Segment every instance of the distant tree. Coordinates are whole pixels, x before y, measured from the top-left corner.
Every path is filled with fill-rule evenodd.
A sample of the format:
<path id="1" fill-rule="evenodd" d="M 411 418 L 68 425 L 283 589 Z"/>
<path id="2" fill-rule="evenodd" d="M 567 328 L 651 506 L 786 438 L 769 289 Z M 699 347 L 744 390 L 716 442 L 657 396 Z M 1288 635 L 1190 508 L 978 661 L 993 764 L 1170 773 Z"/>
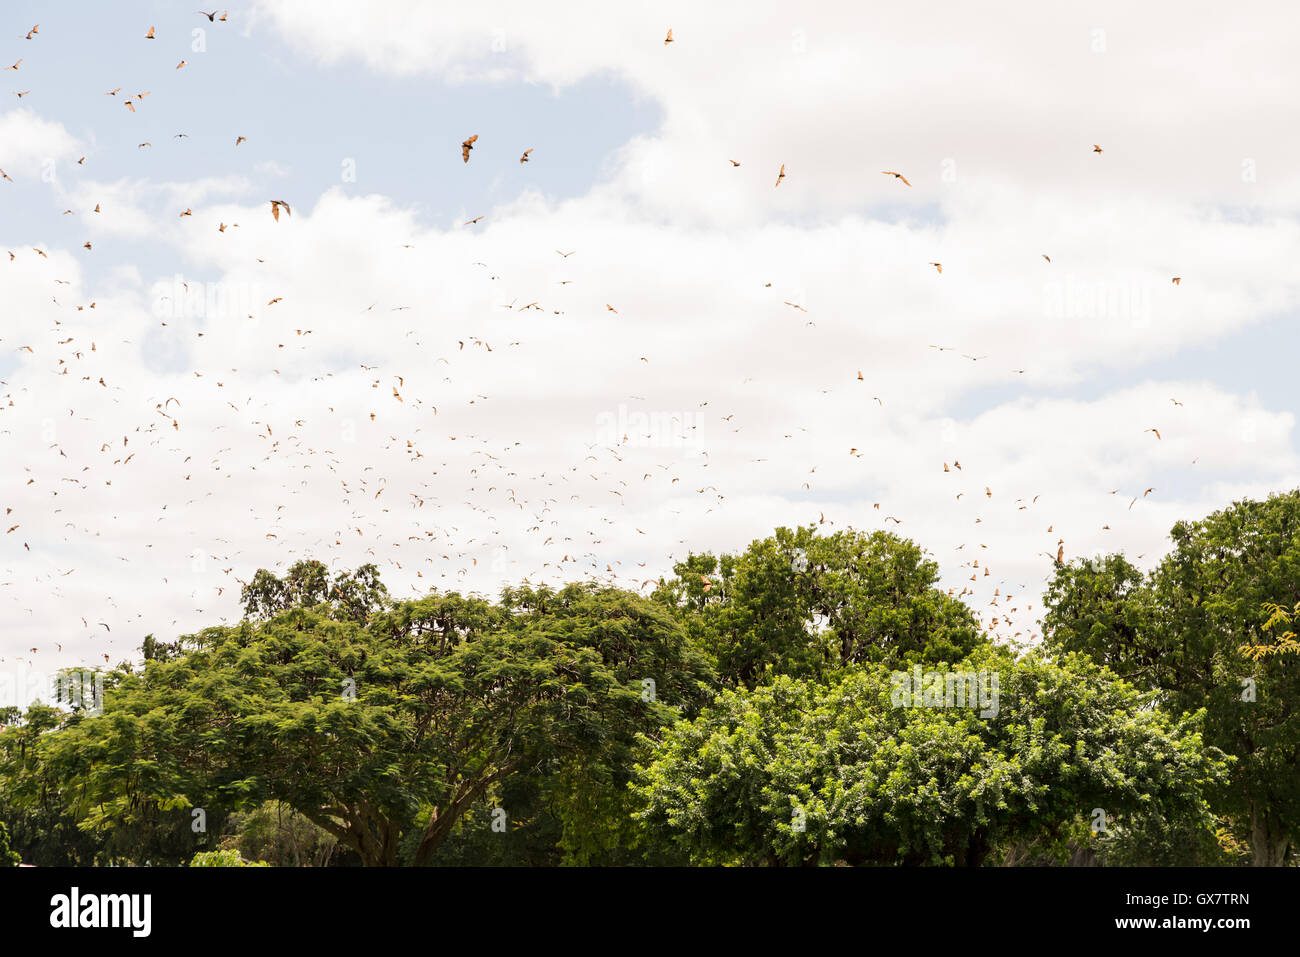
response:
<path id="1" fill-rule="evenodd" d="M 334 616 L 360 621 L 385 607 L 388 602 L 387 590 L 380 580 L 378 569 L 372 564 L 363 565 L 350 572 L 339 572 L 331 581 L 327 566 L 317 560 L 303 560 L 292 565 L 282 579 L 266 569 L 259 569 L 251 581 L 240 589 L 246 617 L 265 621 L 278 613 L 293 608 L 308 608 L 327 605 Z"/>
<path id="2" fill-rule="evenodd" d="M 1141 688 L 1153 690 L 1163 687 L 1175 677 L 1165 672 L 1176 666 L 1167 656 L 1163 638 L 1153 626 L 1158 613 L 1144 573 L 1120 554 L 1092 558 L 1081 558 L 1057 565 L 1045 595 L 1046 613 L 1043 624 L 1048 648 L 1082 652 Z"/>
<path id="3" fill-rule="evenodd" d="M 863 662 L 902 666 L 906 662 L 949 660 L 962 657 L 984 642 L 978 622 L 966 606 L 937 588 L 938 568 L 913 542 L 883 532 L 865 533 L 849 530 L 822 536 L 813 525 L 794 529 L 778 528 L 770 538 L 755 541 L 739 556 L 692 556 L 675 567 L 676 579 L 660 584 L 654 598 L 677 609 L 689 630 L 715 655 L 723 681 L 751 688 L 775 675 L 822 676 Z"/>
<path id="4" fill-rule="evenodd" d="M 280 867 L 325 867 L 341 857 L 338 839 L 293 809 L 279 802 L 266 802 L 252 810 L 231 815 L 227 825 L 230 840 L 245 860 L 261 861 Z"/>
<path id="5" fill-rule="evenodd" d="M 167 643 L 158 641 L 153 634 L 147 634 L 143 640 L 141 650 L 142 656 L 146 661 L 159 660 L 166 660 L 180 653 L 179 642 Z"/>

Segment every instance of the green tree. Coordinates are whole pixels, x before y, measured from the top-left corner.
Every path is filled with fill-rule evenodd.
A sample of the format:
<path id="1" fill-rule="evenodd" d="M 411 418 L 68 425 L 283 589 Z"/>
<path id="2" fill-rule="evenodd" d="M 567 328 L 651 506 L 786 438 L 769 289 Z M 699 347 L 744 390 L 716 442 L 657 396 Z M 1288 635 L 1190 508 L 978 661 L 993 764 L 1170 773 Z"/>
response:
<path id="1" fill-rule="evenodd" d="M 21 720 L 0 731 L 0 818 L 8 823 L 14 844 L 28 861 L 38 866 L 90 866 L 98 864 L 182 864 L 210 838 L 192 833 L 187 801 L 148 784 L 155 771 L 147 765 L 133 766 L 131 751 L 112 747 L 87 736 L 88 714 L 36 703 L 29 707 Z M 224 813 L 211 803 L 207 813 L 214 832 L 224 823 Z M 100 772 L 94 788 L 84 787 L 91 755 Z M 106 695 L 113 694 L 123 672 L 104 673 Z"/>
<path id="2" fill-rule="evenodd" d="M 1009 654 L 987 648 L 961 663 L 959 671 L 1000 675 L 996 715 L 970 707 L 899 707 L 894 676 L 882 665 L 863 665 L 829 686 L 783 676 L 762 687 L 726 691 L 694 721 L 681 722 L 660 735 L 652 762 L 638 767 L 639 817 L 660 840 L 676 842 L 699 862 L 802 865 L 823 863 L 979 865 L 988 861 L 995 848 L 1017 839 L 1057 843 L 1086 830 L 1100 808 L 1107 822 L 1142 826 L 1147 819 L 1209 821 L 1204 790 L 1223 776 L 1228 759 L 1202 744 L 1194 716 L 1175 719 L 1151 708 L 1149 698 L 1080 655 L 1051 663 L 1034 654 L 1016 662 Z"/>
<path id="3" fill-rule="evenodd" d="M 464 814 L 493 788 L 515 776 L 560 772 L 622 794 L 635 736 L 676 718 L 677 708 L 699 706 L 711 676 L 708 660 L 690 653 L 678 624 L 661 606 L 627 593 L 590 588 L 512 599 L 517 608 L 453 594 L 391 604 L 366 570 L 327 585 L 319 563 L 299 563 L 283 581 L 259 573 L 244 592 L 250 619 L 183 637 L 175 653 L 150 658 L 141 671 L 123 670 L 100 715 L 84 716 L 39 736 L 39 763 L 65 790 L 78 795 L 77 813 L 93 824 L 134 814 L 199 807 L 235 810 L 273 801 L 289 806 L 372 865 L 395 865 L 404 846 L 417 866 L 429 862 Z M 655 678 L 659 694 L 646 698 L 642 679 Z M 576 806 L 565 820 L 571 828 L 582 820 Z"/>
<path id="4" fill-rule="evenodd" d="M 814 525 L 795 529 L 778 528 L 772 537 L 754 541 L 741 556 L 692 556 L 675 567 L 676 579 L 662 583 L 653 597 L 675 608 L 686 621 L 688 631 L 715 655 L 723 681 L 750 688 L 774 675 L 823 676 L 863 662 L 901 666 L 912 661 L 952 660 L 966 655 L 983 642 L 978 623 L 966 606 L 937 588 L 938 568 L 915 543 L 883 532 L 865 533 L 849 530 L 821 536 Z"/>
<path id="5" fill-rule="evenodd" d="M 542 787 L 544 806 L 561 821 L 559 844 L 565 864 L 630 863 L 657 855 L 644 845 L 631 814 L 634 808 L 629 790 L 636 753 L 638 733 L 671 724 L 683 716 L 692 717 L 711 700 L 718 686 L 712 659 L 687 637 L 678 623 L 661 605 L 620 590 L 590 586 L 570 586 L 559 593 L 566 599 L 530 626 L 547 629 L 565 642 L 595 650 L 620 683 L 637 690 L 646 709 L 655 706 L 653 722 L 606 726 L 604 738 L 597 747 L 583 749 Z"/>
<path id="6" fill-rule="evenodd" d="M 290 807 L 278 802 L 266 802 L 250 811 L 232 814 L 228 822 L 229 840 L 244 859 L 282 867 L 325 867 L 340 858 L 338 841 L 335 837 Z"/>
<path id="7" fill-rule="evenodd" d="M 21 855 L 16 851 L 11 849 L 9 839 L 8 831 L 4 823 L 0 820 L 0 867 L 17 867 L 21 862 Z"/>
<path id="8" fill-rule="evenodd" d="M 1237 758 L 1230 781 L 1216 796 L 1216 810 L 1240 823 L 1250 835 L 1254 863 L 1263 867 L 1284 864 L 1292 855 L 1300 834 L 1300 716 L 1293 704 L 1300 694 L 1300 670 L 1293 655 L 1255 653 L 1255 649 L 1272 643 L 1277 608 L 1292 608 L 1300 599 L 1300 490 L 1258 501 L 1244 500 L 1195 522 L 1178 521 L 1171 532 L 1174 548 L 1144 581 L 1121 557 L 1079 562 L 1058 568 L 1048 594 L 1044 634 L 1048 647 L 1058 652 L 1080 651 L 1104 662 L 1127 680 L 1159 692 L 1160 705 L 1174 713 L 1204 709 L 1206 742 Z"/>
<path id="9" fill-rule="evenodd" d="M 1057 565 L 1044 597 L 1047 611 L 1043 622 L 1047 645 L 1051 648 L 1081 652 L 1145 689 L 1158 689 L 1170 678 L 1165 672 L 1172 667 L 1155 629 L 1156 609 L 1144 573 L 1120 554 L 1093 558 L 1082 558 Z"/>
<path id="10" fill-rule="evenodd" d="M 306 608 L 328 605 L 334 617 L 361 621 L 388 605 L 388 593 L 379 578 L 378 569 L 372 564 L 363 565 L 352 572 L 339 572 L 331 582 L 327 566 L 317 560 L 303 560 L 292 565 L 282 579 L 265 569 L 259 569 L 241 591 L 246 617 L 267 620 L 279 612 L 292 608 Z"/>

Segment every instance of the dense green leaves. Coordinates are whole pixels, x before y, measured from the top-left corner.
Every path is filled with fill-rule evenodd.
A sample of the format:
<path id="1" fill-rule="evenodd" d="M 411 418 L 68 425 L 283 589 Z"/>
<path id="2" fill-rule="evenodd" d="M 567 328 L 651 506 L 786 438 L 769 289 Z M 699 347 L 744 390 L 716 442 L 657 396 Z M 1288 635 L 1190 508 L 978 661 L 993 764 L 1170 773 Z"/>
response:
<path id="1" fill-rule="evenodd" d="M 1046 638 L 1049 649 L 1085 652 L 1141 686 L 1158 691 L 1161 704 L 1173 713 L 1204 708 L 1206 741 L 1237 758 L 1229 785 L 1216 792 L 1215 807 L 1248 833 L 1257 864 L 1281 864 L 1300 841 L 1300 716 L 1293 703 L 1300 697 L 1300 658 L 1290 655 L 1256 655 L 1250 649 L 1273 643 L 1274 607 L 1292 608 L 1300 599 L 1300 491 L 1258 501 L 1241 501 L 1198 522 L 1178 522 L 1171 531 L 1174 548 L 1148 577 L 1117 556 L 1059 567 L 1047 597 Z"/>
<path id="2" fill-rule="evenodd" d="M 891 673 L 881 666 L 864 666 L 829 686 L 783 676 L 753 691 L 728 690 L 695 721 L 680 723 L 665 734 L 651 763 L 640 768 L 637 790 L 645 805 L 639 816 L 662 840 L 676 842 L 703 863 L 981 864 L 996 846 L 1012 838 L 1058 837 L 1102 808 L 1110 825 L 1157 816 L 1208 822 L 1204 790 L 1223 776 L 1228 762 L 1215 750 L 1203 748 L 1194 718 L 1175 720 L 1153 709 L 1139 692 L 1080 656 L 1054 664 L 1034 655 L 1021 660 L 989 650 L 968 658 L 955 670 L 1000 675 L 997 714 L 985 718 L 977 708 L 895 706 Z"/>
<path id="3" fill-rule="evenodd" d="M 674 719 L 679 708 L 696 709 L 707 699 L 713 676 L 708 661 L 687 648 L 679 624 L 658 605 L 624 592 L 575 586 L 539 602 L 500 605 L 452 594 L 392 604 L 366 568 L 328 584 L 318 563 L 300 563 L 282 581 L 260 573 L 246 591 L 251 618 L 233 627 L 210 628 L 181 640 L 178 653 L 150 656 L 142 670 L 122 674 L 100 715 L 83 717 L 45 736 L 30 721 L 10 738 L 12 748 L 30 742 L 40 751 L 40 771 L 77 795 L 74 813 L 92 828 L 152 809 L 253 807 L 270 800 L 294 809 L 369 864 L 397 864 L 405 834 L 411 863 L 427 863 L 467 810 L 501 781 L 562 770 L 589 792 L 595 781 L 621 801 L 635 735 Z M 646 695 L 644 679 L 653 680 L 655 693 Z"/>
<path id="4" fill-rule="evenodd" d="M 21 862 L 21 857 L 16 851 L 12 850 L 10 846 L 8 830 L 3 822 L 0 822 L 0 867 L 9 867 L 18 866 Z"/>
<path id="5" fill-rule="evenodd" d="M 280 577 L 261 569 L 244 588 L 245 620 L 163 642 L 146 635 L 140 663 L 105 671 L 103 711 L 66 711 L 43 704 L 0 710 L 0 832 L 27 863 L 236 865 L 239 860 L 295 866 L 642 864 L 961 865 L 1041 863 L 1280 864 L 1290 861 L 1300 819 L 1300 656 L 1270 649 L 1300 598 L 1300 493 L 1235 506 L 1173 529 L 1174 550 L 1148 575 L 1118 555 L 1057 565 L 1048 588 L 1044 647 L 1023 656 L 990 644 L 969 608 L 937 587 L 938 569 L 918 545 L 890 534 L 781 528 L 737 554 L 691 554 L 648 597 L 595 583 L 505 588 L 498 601 L 450 592 L 394 601 L 372 565 L 333 575 L 321 562 L 301 561 Z"/>
<path id="6" fill-rule="evenodd" d="M 753 542 L 741 556 L 693 556 L 675 567 L 677 578 L 661 586 L 655 597 L 675 608 L 689 628 L 716 656 L 720 673 L 727 682 L 752 687 L 777 674 L 819 676 L 862 663 L 901 664 L 963 657 L 981 642 L 978 624 L 966 606 L 935 587 L 939 570 L 914 543 L 882 532 L 866 534 L 850 530 L 820 537 L 812 526 L 792 530 L 781 528 L 771 537 Z"/>

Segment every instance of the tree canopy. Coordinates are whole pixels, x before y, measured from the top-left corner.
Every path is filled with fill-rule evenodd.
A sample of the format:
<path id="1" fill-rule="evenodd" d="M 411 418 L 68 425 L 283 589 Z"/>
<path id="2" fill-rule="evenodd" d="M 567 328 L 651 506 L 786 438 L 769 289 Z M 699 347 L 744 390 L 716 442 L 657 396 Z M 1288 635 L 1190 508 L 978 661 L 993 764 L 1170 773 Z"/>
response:
<path id="1" fill-rule="evenodd" d="M 1292 861 L 1300 816 L 1300 721 L 1290 703 L 1300 691 L 1300 659 L 1287 646 L 1291 612 L 1300 600 L 1300 492 L 1234 506 L 1172 529 L 1173 550 L 1148 573 L 1119 554 L 1081 558 L 1052 567 L 1041 647 L 1029 651 L 994 645 L 966 604 L 939 588 L 938 566 L 918 544 L 891 534 L 781 527 L 737 553 L 691 553 L 647 595 L 601 583 L 506 586 L 496 600 L 452 591 L 394 600 L 372 564 L 340 573 L 307 559 L 278 574 L 261 568 L 243 589 L 244 618 L 166 640 L 144 636 L 140 659 L 103 671 L 103 708 L 70 710 L 47 702 L 0 711 L 0 857 L 41 865 L 120 864 L 331 866 L 572 864 L 977 865 L 1060 862 L 1282 864 Z"/>
<path id="2" fill-rule="evenodd" d="M 674 567 L 676 578 L 662 584 L 654 596 L 678 610 L 691 632 L 717 657 L 719 672 L 728 683 L 752 687 L 775 674 L 818 676 L 863 663 L 899 665 L 916 660 L 935 661 L 965 656 L 981 642 L 979 623 L 965 605 L 937 588 L 938 568 L 915 543 L 880 531 L 870 534 L 849 530 L 818 536 L 815 525 L 794 529 L 778 528 L 772 537 L 754 541 L 742 555 L 694 555 Z"/>
<path id="3" fill-rule="evenodd" d="M 241 807 L 274 800 L 292 808 L 373 865 L 396 864 L 403 834 L 417 834 L 410 863 L 426 864 L 468 809 L 500 781 L 560 766 L 581 767 L 617 786 L 635 735 L 705 701 L 712 672 L 706 659 L 689 651 L 679 626 L 660 606 L 635 595 L 592 586 L 509 594 L 507 606 L 453 594 L 389 603 L 371 568 L 327 586 L 317 563 L 300 563 L 282 580 L 260 573 L 244 591 L 250 617 L 235 626 L 209 628 L 180 640 L 181 653 L 148 659 L 142 670 L 121 673 L 100 715 L 86 716 L 44 736 L 30 722 L 18 735 L 35 736 L 39 768 L 77 791 L 79 812 L 114 819 L 142 808 Z M 644 694 L 646 678 L 654 682 L 655 695 Z"/>
<path id="4" fill-rule="evenodd" d="M 1144 695 L 1080 655 L 1053 664 L 1034 654 L 1019 661 L 1006 653 L 987 649 L 944 671 L 998 674 L 999 708 L 990 719 L 971 707 L 896 705 L 889 670 L 876 664 L 860 668 L 829 685 L 783 676 L 754 691 L 727 690 L 698 719 L 678 723 L 662 735 L 650 764 L 638 767 L 637 790 L 646 803 L 640 818 L 664 840 L 676 841 L 700 862 L 804 865 L 840 861 L 852 864 L 983 864 L 994 849 L 1012 839 L 1060 838 L 1101 808 L 1110 826 L 1140 827 L 1152 816 L 1209 820 L 1204 791 L 1224 776 L 1228 761 L 1201 743 L 1198 714 L 1177 720 L 1148 707 Z"/>
<path id="5" fill-rule="evenodd" d="M 1045 636 L 1049 650 L 1085 653 L 1143 688 L 1157 691 L 1162 705 L 1173 713 L 1204 709 L 1206 742 L 1237 758 L 1229 783 L 1216 794 L 1216 808 L 1244 822 L 1257 864 L 1281 864 L 1300 838 L 1300 715 L 1293 706 L 1300 692 L 1300 658 L 1286 654 L 1258 654 L 1256 648 L 1273 646 L 1278 609 L 1292 609 L 1300 599 L 1300 494 L 1300 490 L 1260 501 L 1242 500 L 1201 520 L 1177 522 L 1171 532 L 1174 549 L 1146 576 L 1119 556 L 1073 562 L 1058 568 L 1048 590 Z"/>

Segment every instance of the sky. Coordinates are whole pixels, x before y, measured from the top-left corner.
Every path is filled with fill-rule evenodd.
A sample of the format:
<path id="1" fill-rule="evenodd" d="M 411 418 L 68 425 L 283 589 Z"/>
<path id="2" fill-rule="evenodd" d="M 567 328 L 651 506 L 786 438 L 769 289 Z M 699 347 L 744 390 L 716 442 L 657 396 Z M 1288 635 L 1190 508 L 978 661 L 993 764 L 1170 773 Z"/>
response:
<path id="1" fill-rule="evenodd" d="M 215 21 L 172 3 L 6 3 L 0 14 L 0 103 L 0 431 L 6 532 L 0 540 L 0 670 L 100 665 L 136 657 L 144 634 L 166 639 L 240 617 L 239 583 L 311 556 L 340 571 L 373 561 L 395 597 L 595 578 L 645 592 L 688 553 L 735 551 L 783 526 L 891 531 L 920 543 L 997 639 L 1034 640 L 1052 560 L 1120 551 L 1148 569 L 1167 551 L 1172 523 L 1300 485 L 1296 432 L 1300 223 L 1300 64 L 1288 48 L 1298 15 L 1284 3 L 926 5 L 675 3 L 628 11 L 608 4 L 484 2 L 450 10 L 411 0 L 255 0 Z"/>

